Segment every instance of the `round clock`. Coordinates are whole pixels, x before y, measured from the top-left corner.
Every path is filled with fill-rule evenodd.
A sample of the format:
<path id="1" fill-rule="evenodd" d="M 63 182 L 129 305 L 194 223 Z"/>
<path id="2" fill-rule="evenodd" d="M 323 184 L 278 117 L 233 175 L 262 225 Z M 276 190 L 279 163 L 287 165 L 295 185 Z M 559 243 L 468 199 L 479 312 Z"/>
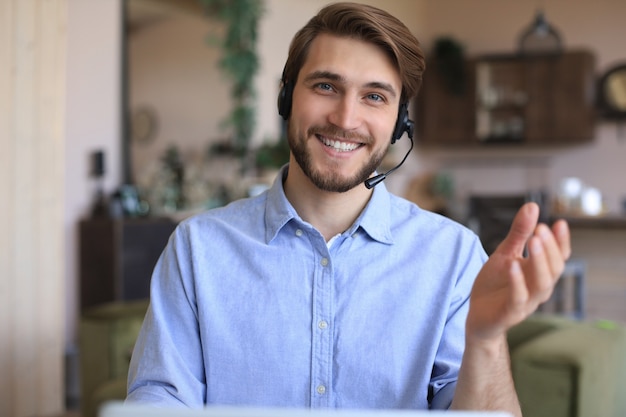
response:
<path id="1" fill-rule="evenodd" d="M 155 138 L 157 127 L 157 121 L 156 112 L 152 109 L 147 107 L 143 107 L 138 109 L 133 113 L 131 121 L 131 137 L 134 142 L 145 144 L 149 143 Z"/>

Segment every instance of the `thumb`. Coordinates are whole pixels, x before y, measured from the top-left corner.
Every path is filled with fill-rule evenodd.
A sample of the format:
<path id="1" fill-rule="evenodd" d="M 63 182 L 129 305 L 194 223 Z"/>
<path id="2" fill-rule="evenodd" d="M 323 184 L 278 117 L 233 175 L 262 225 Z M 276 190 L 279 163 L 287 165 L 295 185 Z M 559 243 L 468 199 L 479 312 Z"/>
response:
<path id="1" fill-rule="evenodd" d="M 539 216 L 539 206 L 533 202 L 529 202 L 522 206 L 517 213 L 513 221 L 509 232 L 506 237 L 497 248 L 495 252 L 507 256 L 522 257 L 526 243 L 531 236 L 537 224 Z"/>

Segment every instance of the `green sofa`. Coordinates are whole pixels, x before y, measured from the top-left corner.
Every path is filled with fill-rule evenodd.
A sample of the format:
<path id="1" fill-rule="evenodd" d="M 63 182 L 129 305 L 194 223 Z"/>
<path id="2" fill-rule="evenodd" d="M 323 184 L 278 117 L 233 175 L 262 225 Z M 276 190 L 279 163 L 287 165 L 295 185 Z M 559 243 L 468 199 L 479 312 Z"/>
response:
<path id="1" fill-rule="evenodd" d="M 81 401 L 81 417 L 96 417 L 100 406 L 107 401 L 124 399 L 126 395 L 128 367 L 133 347 L 143 321 L 148 305 L 147 299 L 138 301 L 109 303 L 90 308 L 83 313 L 80 320 L 79 333 L 79 340 Z"/>
<path id="2" fill-rule="evenodd" d="M 578 321 L 558 316 L 536 314 L 509 331 L 508 338 L 513 376 L 525 417 L 626 417 L 626 392 L 622 392 L 626 382 L 626 331 L 623 326 L 609 322 L 598 322 Z M 81 400 L 82 417 L 96 417 L 98 408 L 106 401 L 124 399 L 126 394 L 127 373 L 131 352 L 149 303 L 143 300 L 135 302 L 113 303 L 91 308 L 82 315 L 80 326 Z"/>
<path id="3" fill-rule="evenodd" d="M 509 331 L 508 337 L 513 377 L 524 417 L 626 417 L 626 393 L 623 388 L 626 381 L 626 329 L 621 325 L 607 321 L 590 322 L 586 321 L 575 321 L 557 316 L 535 315 Z"/>

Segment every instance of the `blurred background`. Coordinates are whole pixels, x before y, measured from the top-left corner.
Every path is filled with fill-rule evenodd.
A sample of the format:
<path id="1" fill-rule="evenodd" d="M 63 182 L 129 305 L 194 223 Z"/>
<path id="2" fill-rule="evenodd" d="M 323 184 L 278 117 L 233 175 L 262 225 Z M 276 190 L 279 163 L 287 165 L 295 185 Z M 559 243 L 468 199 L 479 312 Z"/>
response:
<path id="1" fill-rule="evenodd" d="M 7 0 L 0 3 L 0 26 L 3 34 L 0 49 L 0 157 L 3 231 L 0 241 L 0 415 L 55 415 L 79 402 L 77 374 L 79 316 L 84 309 L 109 300 L 145 298 L 149 272 L 169 233 L 178 221 L 194 213 L 264 190 L 285 158 L 284 126 L 275 108 L 279 82 L 291 36 L 327 1 L 309 0 L 269 0 L 240 3 L 234 14 L 245 21 L 219 15 L 219 2 L 183 0 Z M 540 201 L 546 221 L 565 215 L 572 223 L 574 256 L 585 263 L 585 316 L 626 322 L 626 212 L 626 138 L 622 126 L 624 119 L 624 75 L 616 70 L 625 64 L 626 2 L 619 0 L 551 0 L 519 2 L 496 0 L 370 0 L 361 2 L 379 6 L 399 17 L 421 41 L 428 58 L 423 90 L 410 108 L 417 125 L 416 147 L 403 167 L 384 181 L 389 190 L 482 231 L 475 203 L 488 200 L 492 207 L 505 204 L 494 216 L 507 217 L 506 197 Z M 230 65 L 223 60 L 239 47 L 224 41 L 237 23 L 253 38 L 252 59 L 247 55 Z M 394 166 L 409 148 L 405 137 L 392 147 L 384 166 Z M 236 82 L 242 83 L 243 95 L 232 92 Z"/>

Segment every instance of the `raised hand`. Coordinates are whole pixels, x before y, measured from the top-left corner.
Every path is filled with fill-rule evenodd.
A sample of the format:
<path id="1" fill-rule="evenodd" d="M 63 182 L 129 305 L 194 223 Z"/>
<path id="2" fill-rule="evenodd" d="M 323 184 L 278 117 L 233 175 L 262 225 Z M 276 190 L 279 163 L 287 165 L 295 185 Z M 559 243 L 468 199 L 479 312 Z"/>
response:
<path id="1" fill-rule="evenodd" d="M 538 224 L 539 208 L 535 203 L 527 203 L 517 213 L 507 236 L 490 257 L 480 272 L 475 282 L 470 299 L 470 307 L 466 328 L 468 340 L 487 341 L 502 337 L 510 327 L 520 322 L 534 312 L 541 303 L 547 301 L 564 269 L 565 261 L 569 258 L 571 251 L 569 227 L 565 221 L 559 219 L 551 228 L 544 224 Z M 524 257 L 525 247 L 529 255 Z"/>

